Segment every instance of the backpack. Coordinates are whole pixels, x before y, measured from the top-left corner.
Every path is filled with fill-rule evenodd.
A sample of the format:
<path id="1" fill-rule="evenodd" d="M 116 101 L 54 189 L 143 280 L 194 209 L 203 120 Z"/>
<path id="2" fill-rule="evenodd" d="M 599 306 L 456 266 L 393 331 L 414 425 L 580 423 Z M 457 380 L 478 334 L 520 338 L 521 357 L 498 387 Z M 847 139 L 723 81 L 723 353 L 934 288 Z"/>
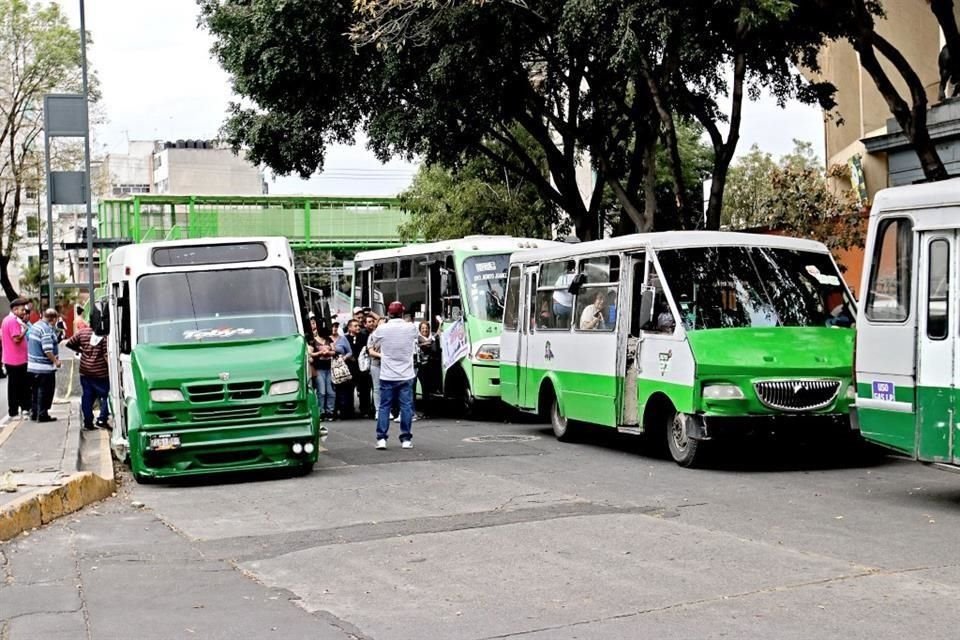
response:
<path id="1" fill-rule="evenodd" d="M 335 384 L 340 384 L 352 380 L 352 375 L 347 364 L 342 356 L 338 356 L 332 361 L 331 368 L 332 382 Z"/>

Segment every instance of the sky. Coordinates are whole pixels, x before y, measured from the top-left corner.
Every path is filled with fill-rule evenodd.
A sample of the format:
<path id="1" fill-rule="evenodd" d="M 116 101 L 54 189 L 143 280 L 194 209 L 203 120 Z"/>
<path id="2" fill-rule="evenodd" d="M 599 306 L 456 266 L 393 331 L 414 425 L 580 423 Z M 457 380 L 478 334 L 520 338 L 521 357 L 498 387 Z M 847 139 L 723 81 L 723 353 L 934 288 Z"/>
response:
<path id="1" fill-rule="evenodd" d="M 86 0 L 85 19 L 93 40 L 88 49 L 89 62 L 100 80 L 106 122 L 96 129 L 94 154 L 126 152 L 127 140 L 209 139 L 216 137 L 231 99 L 235 98 L 227 75 L 209 53 L 213 38 L 197 26 L 198 11 L 195 0 Z M 270 193 L 354 196 L 392 196 L 406 188 L 417 169 L 416 165 L 398 159 L 382 165 L 365 146 L 361 135 L 354 146 L 334 146 L 328 150 L 324 171 L 307 181 L 294 177 L 276 177 L 270 184 Z M 745 104 L 738 154 L 747 152 L 753 144 L 777 157 L 792 151 L 794 138 L 811 142 L 822 159 L 825 134 L 820 110 L 793 102 L 781 110 L 771 98 Z M 79 27 L 79 0 L 58 0 L 75 26 Z"/>

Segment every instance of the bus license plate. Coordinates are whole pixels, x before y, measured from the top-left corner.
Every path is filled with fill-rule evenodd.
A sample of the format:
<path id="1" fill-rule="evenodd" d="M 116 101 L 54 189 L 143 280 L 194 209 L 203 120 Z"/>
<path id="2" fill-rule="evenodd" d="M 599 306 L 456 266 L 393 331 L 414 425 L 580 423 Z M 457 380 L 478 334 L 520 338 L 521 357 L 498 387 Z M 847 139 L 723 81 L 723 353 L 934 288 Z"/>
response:
<path id="1" fill-rule="evenodd" d="M 150 449 L 160 451 L 174 449 L 181 446 L 180 436 L 176 434 L 158 434 L 150 437 Z"/>

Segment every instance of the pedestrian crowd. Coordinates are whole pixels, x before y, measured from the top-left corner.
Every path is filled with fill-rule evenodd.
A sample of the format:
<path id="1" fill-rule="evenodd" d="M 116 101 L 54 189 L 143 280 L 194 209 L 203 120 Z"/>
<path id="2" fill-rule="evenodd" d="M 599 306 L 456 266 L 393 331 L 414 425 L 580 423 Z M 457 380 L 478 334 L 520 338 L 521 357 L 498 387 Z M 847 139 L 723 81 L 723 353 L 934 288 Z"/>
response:
<path id="1" fill-rule="evenodd" d="M 0 324 L 0 343 L 2 347 L 2 361 L 7 380 L 8 416 L 13 417 L 28 417 L 35 422 L 51 422 L 57 419 L 49 413 L 53 403 L 56 387 L 56 375 L 62 364 L 60 357 L 60 344 L 64 341 L 66 326 L 57 310 L 47 308 L 36 322 L 30 323 L 30 300 L 18 298 L 11 301 L 11 311 Z M 81 411 L 84 429 L 109 428 L 109 379 L 106 340 L 96 335 L 88 324 L 83 323 L 64 345 L 80 355 Z M 99 403 L 99 416 L 94 421 L 94 405 Z"/>
<path id="2" fill-rule="evenodd" d="M 376 420 L 376 448 L 385 450 L 390 421 L 399 423 L 401 447 L 412 448 L 411 423 L 430 410 L 430 397 L 440 386 L 441 355 L 439 335 L 431 330 L 430 322 L 415 324 L 402 303 L 395 301 L 388 305 L 386 318 L 365 307 L 354 307 L 352 316 L 341 331 L 334 315 L 331 329 L 321 328 L 314 314 L 309 315 L 311 328 L 308 343 L 311 374 L 323 422 L 363 418 Z M 415 408 L 415 386 L 419 380 L 422 398 Z"/>

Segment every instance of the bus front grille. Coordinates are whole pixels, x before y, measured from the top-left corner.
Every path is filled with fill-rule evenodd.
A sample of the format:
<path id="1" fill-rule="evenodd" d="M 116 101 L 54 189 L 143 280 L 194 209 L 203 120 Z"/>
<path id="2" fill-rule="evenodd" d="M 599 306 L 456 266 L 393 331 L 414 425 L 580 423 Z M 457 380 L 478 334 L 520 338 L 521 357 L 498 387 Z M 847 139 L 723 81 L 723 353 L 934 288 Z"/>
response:
<path id="1" fill-rule="evenodd" d="M 243 382 L 227 383 L 228 400 L 238 400 L 257 399 L 263 396 L 264 390 L 264 383 L 261 381 L 255 381 L 251 382 Z"/>
<path id="2" fill-rule="evenodd" d="M 255 406 L 253 407 L 227 408 L 217 409 L 212 408 L 208 409 L 197 409 L 189 412 L 193 421 L 201 422 L 244 419 L 257 418 L 260 416 L 260 408 Z"/>
<path id="3" fill-rule="evenodd" d="M 782 411 L 790 411 L 794 412 L 819 410 L 828 406 L 836 399 L 841 385 L 840 380 L 834 380 L 814 379 L 816 380 L 787 380 L 763 381 L 755 383 L 754 387 L 758 397 L 763 404 L 769 408 Z"/>
<path id="4" fill-rule="evenodd" d="M 224 398 L 224 384 L 195 384 L 186 386 L 189 402 L 203 402 L 222 401 Z"/>

